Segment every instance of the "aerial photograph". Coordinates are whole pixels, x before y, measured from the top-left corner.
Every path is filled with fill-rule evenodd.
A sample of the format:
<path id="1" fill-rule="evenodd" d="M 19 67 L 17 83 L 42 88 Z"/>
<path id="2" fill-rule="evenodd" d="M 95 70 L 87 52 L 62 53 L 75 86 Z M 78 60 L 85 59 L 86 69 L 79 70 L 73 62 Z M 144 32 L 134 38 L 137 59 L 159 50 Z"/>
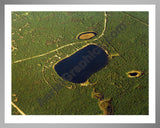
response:
<path id="1" fill-rule="evenodd" d="M 11 52 L 12 52 L 11 56 L 12 62 L 11 66 L 12 82 L 11 89 L 12 103 L 11 101 L 12 115 L 98 115 L 149 115 L 149 20 L 149 13 L 146 11 L 84 11 L 12 11 L 11 26 L 12 31 Z"/>

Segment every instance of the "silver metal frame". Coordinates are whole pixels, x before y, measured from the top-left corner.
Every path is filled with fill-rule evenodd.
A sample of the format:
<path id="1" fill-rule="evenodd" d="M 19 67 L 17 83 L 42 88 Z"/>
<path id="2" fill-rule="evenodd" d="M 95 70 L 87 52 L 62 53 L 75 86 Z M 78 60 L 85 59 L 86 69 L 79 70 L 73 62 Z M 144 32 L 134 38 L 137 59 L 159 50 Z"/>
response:
<path id="1" fill-rule="evenodd" d="M 160 85 L 160 79 L 158 79 L 160 76 L 160 57 L 157 56 L 160 54 L 160 49 L 159 51 L 160 45 L 160 43 L 157 41 L 160 41 L 160 23 L 159 25 L 160 21 L 160 1 L 158 0 L 153 0 L 155 1 L 149 0 L 125 0 L 127 1 L 121 0 L 114 0 L 110 1 L 102 0 L 76 0 L 67 0 L 69 1 L 63 0 L 52 0 L 54 1 L 46 0 L 36 0 L 38 1 L 30 0 L 0 0 L 0 34 L 0 60 L 0 77 L 0 102 L 0 127 L 3 128 L 18 128 L 37 127 L 41 128 L 46 127 L 60 127 L 58 128 L 67 127 L 72 128 L 79 127 L 77 128 L 83 127 L 88 128 L 92 128 L 96 127 L 103 128 L 109 127 L 110 128 L 121 128 L 119 127 L 126 128 L 160 128 L 160 99 L 159 101 L 160 93 L 160 88 L 159 83 Z M 4 60 L 4 22 L 4 5 L 6 5 L 7 4 L 155 4 L 156 6 L 156 53 L 156 95 L 156 123 L 154 124 L 5 124 L 4 121 L 4 109 L 5 111 L 4 104 L 4 65 L 5 67 Z"/>

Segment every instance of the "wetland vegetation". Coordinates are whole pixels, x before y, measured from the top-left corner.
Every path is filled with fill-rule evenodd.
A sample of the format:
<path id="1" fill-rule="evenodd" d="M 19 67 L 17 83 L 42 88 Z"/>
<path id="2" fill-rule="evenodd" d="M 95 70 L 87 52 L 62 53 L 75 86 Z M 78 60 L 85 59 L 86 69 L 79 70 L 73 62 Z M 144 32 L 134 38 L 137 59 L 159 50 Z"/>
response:
<path id="1" fill-rule="evenodd" d="M 12 115 L 18 115 L 22 114 L 13 106 L 17 106 L 27 115 L 100 115 L 104 114 L 125 115 L 148 115 L 149 108 L 148 95 L 149 86 L 148 55 L 148 48 L 149 44 L 148 35 L 148 12 L 76 12 L 29 12 L 13 11 L 12 16 L 12 88 Z M 88 48 L 85 46 L 94 46 L 91 44 L 95 44 L 101 49 L 103 54 L 89 60 L 92 63 L 82 71 L 90 69 L 91 73 L 87 73 L 85 78 L 75 74 L 75 79 L 69 81 L 68 79 L 64 80 L 61 75 L 64 71 L 71 67 L 75 67 L 76 65 L 70 63 L 79 63 L 82 59 L 82 55 L 78 56 L 79 51 L 81 54 L 83 49 Z M 70 67 L 63 69 L 59 64 Z M 78 71 L 79 68 L 71 72 L 73 74 Z M 73 56 L 77 57 L 75 61 L 73 61 Z M 82 53 L 87 55 L 87 52 Z M 68 63 L 64 61 L 70 61 Z"/>

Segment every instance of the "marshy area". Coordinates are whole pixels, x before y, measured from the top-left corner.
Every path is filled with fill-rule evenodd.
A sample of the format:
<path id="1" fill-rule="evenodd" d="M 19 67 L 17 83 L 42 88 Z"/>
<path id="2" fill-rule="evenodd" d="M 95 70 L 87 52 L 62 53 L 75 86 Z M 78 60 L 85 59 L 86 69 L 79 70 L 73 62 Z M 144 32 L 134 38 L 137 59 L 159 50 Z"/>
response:
<path id="1" fill-rule="evenodd" d="M 148 38 L 148 12 L 80 12 L 26 12 L 16 11 L 12 13 L 12 79 L 12 115 L 19 115 L 23 113 L 27 115 L 112 115 L 148 115 L 149 110 L 148 91 L 149 91 L 148 50 L 149 43 Z M 22 112 L 21 112 L 14 106 L 16 105 Z"/>

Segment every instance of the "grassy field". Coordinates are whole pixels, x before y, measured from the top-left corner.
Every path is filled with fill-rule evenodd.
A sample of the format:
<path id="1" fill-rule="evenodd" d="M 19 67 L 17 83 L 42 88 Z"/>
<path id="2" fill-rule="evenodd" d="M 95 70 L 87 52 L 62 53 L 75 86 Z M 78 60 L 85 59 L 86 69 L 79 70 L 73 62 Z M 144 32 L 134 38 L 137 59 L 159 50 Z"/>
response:
<path id="1" fill-rule="evenodd" d="M 98 115 L 103 114 L 98 105 L 99 101 L 96 99 L 92 98 L 93 89 L 104 95 L 104 99 L 112 98 L 113 115 L 148 115 L 149 106 L 148 97 L 149 86 L 148 81 L 148 46 L 148 12 L 71 12 L 12 12 L 12 102 L 22 111 L 27 115 Z M 107 51 L 111 59 L 109 61 L 106 67 L 94 74 L 88 79 L 89 83 L 88 86 L 81 86 L 81 84 L 75 84 L 70 82 L 64 81 L 61 77 L 57 75 L 53 67 L 57 62 L 74 53 L 86 45 L 91 43 L 94 43 L 103 48 Z M 95 37 L 89 40 L 80 40 L 76 38 L 81 32 L 92 31 L 98 33 Z M 140 77 L 131 78 L 127 76 L 127 73 L 132 70 L 144 72 Z M 21 114 L 12 104 L 12 115 L 19 115 Z"/>

